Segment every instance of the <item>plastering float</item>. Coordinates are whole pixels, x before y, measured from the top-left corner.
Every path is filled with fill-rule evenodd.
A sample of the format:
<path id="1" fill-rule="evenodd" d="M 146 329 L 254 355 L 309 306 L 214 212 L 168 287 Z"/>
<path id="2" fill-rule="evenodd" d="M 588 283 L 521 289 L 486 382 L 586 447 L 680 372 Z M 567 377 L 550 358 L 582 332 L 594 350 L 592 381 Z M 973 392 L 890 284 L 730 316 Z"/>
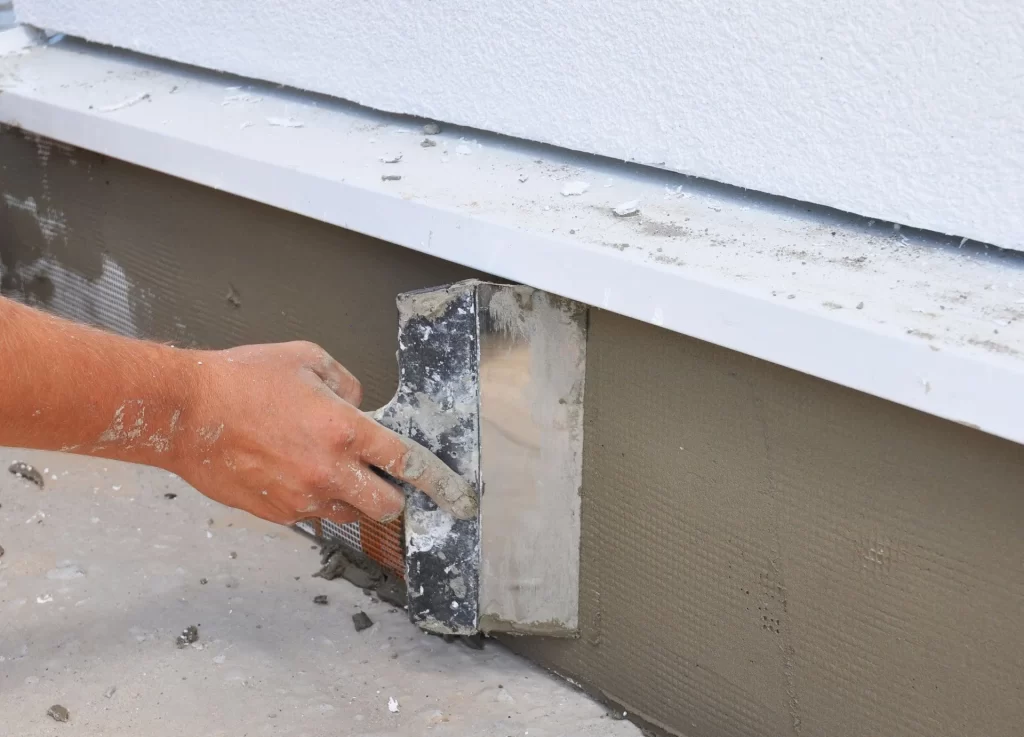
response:
<path id="1" fill-rule="evenodd" d="M 481 499 L 477 519 L 458 520 L 439 508 L 425 495 L 406 486 L 408 498 L 404 522 L 405 565 L 410 619 L 424 629 L 441 634 L 467 635 L 482 631 L 571 636 L 577 631 L 581 472 L 587 307 L 529 287 L 469 281 L 443 287 L 399 295 L 399 387 L 392 401 L 372 415 L 384 425 L 423 444 L 474 485 Z"/>

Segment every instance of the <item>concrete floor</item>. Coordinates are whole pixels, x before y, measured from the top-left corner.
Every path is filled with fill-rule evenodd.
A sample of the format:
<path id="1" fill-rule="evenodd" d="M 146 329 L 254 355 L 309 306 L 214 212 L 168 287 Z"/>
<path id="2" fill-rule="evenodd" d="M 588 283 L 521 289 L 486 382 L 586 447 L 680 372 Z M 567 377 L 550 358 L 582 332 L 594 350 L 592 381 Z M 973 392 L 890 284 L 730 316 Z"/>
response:
<path id="1" fill-rule="evenodd" d="M 479 652 L 420 633 L 399 610 L 371 600 L 345 581 L 310 578 L 320 560 L 306 537 L 213 503 L 167 472 L 59 454 L 0 449 L 0 543 L 6 551 L 0 561 L 0 713 L 5 733 L 21 735 L 294 735 L 581 735 L 623 737 L 641 734 L 633 724 L 609 718 L 605 707 L 492 642 Z M 46 473 L 43 490 L 6 472 L 11 460 L 25 460 Z M 197 645 L 179 649 L 174 639 L 187 625 L 200 625 Z M 364 632 L 355 633 L 350 616 L 361 609 L 376 623 Z M 53 703 L 68 708 L 70 723 L 57 723 L 46 714 Z M 312 603 L 318 593 L 330 597 L 327 606 Z M 389 699 L 397 700 L 398 712 L 389 711 Z"/>

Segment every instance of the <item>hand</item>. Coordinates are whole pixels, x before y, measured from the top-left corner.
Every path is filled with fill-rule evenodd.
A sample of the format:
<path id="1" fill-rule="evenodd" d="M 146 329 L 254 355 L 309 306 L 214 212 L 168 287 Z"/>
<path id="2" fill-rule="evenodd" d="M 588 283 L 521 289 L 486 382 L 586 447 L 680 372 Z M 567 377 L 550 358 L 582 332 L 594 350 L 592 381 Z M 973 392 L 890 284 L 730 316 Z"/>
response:
<path id="1" fill-rule="evenodd" d="M 419 488 L 457 517 L 468 518 L 477 513 L 474 488 L 424 448 L 380 425 L 357 409 L 362 393 L 359 381 L 318 346 L 310 343 L 293 343 L 247 346 L 216 352 L 189 352 L 197 364 L 195 396 L 183 419 L 180 450 L 172 469 L 208 497 L 277 523 L 290 524 L 305 518 L 322 517 L 340 524 L 357 519 L 355 510 L 384 523 L 398 517 L 406 503 L 403 492 L 372 469 L 380 469 Z"/>

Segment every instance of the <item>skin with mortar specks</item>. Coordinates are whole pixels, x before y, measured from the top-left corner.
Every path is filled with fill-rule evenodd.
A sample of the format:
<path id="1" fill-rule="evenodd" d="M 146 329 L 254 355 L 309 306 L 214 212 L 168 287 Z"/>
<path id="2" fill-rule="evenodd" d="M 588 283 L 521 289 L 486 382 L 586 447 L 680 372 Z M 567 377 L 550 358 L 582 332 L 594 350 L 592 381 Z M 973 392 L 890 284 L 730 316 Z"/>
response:
<path id="1" fill-rule="evenodd" d="M 220 351 L 194 351 L 120 337 L 44 314 L 0 297 L 0 371 L 6 390 L 0 394 L 0 445 L 66 451 L 156 466 L 176 473 L 212 499 L 282 525 L 317 516 L 342 524 L 357 519 L 357 510 L 381 522 L 395 519 L 404 510 L 404 493 L 374 470 L 380 469 L 430 495 L 440 507 L 463 519 L 477 513 L 474 489 L 427 450 L 384 427 L 357 409 L 363 394 L 358 380 L 318 346 L 302 342 L 241 347 Z"/>

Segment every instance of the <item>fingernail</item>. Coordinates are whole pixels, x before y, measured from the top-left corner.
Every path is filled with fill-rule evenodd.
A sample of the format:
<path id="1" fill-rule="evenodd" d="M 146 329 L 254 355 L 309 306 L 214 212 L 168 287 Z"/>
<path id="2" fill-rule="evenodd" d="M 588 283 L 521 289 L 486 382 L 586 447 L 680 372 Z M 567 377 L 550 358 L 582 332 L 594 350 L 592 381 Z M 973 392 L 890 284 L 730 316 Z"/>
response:
<path id="1" fill-rule="evenodd" d="M 462 481 L 463 490 L 461 494 L 456 496 L 454 495 L 448 497 L 452 513 L 456 517 L 460 519 L 470 519 L 476 516 L 478 512 L 478 502 L 475 491 L 471 485 L 463 479 L 459 479 Z"/>
<path id="2" fill-rule="evenodd" d="M 470 519 L 476 516 L 478 509 L 478 505 L 476 499 L 470 496 L 465 496 L 453 503 L 452 508 L 454 516 L 460 519 Z"/>
<path id="3" fill-rule="evenodd" d="M 380 517 L 379 522 L 382 524 L 387 524 L 397 519 L 401 516 L 404 510 L 404 498 L 403 501 L 402 506 L 396 511 L 392 513 L 388 513 Z"/>
<path id="4" fill-rule="evenodd" d="M 443 500 L 443 505 L 447 507 L 456 518 L 463 519 L 469 519 L 475 516 L 477 511 L 477 502 L 475 492 L 472 485 L 460 476 L 452 474 L 442 479 L 438 484 L 438 489 Z"/>

